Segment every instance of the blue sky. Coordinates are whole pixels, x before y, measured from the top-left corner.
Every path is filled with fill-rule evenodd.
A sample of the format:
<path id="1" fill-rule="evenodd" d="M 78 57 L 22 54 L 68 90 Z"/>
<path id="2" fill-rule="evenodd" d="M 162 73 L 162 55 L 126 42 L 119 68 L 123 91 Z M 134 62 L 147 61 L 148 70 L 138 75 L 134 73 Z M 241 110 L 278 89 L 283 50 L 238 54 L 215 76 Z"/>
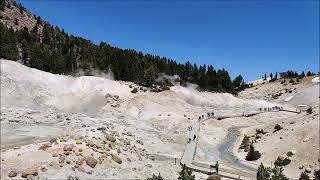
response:
<path id="1" fill-rule="evenodd" d="M 249 81 L 260 77 L 265 73 L 284 71 L 290 69 L 299 71 L 306 70 L 319 71 L 319 1 L 239 1 L 159 1 L 133 1 L 125 0 L 113 1 L 93 0 L 89 1 L 73 0 L 18 0 L 30 11 L 71 34 L 84 37 L 96 43 L 104 41 L 114 46 L 133 49 L 144 52 L 167 57 L 183 62 L 189 60 L 193 63 L 202 64 L 212 64 L 216 68 L 226 68 L 233 77 L 240 73 Z"/>

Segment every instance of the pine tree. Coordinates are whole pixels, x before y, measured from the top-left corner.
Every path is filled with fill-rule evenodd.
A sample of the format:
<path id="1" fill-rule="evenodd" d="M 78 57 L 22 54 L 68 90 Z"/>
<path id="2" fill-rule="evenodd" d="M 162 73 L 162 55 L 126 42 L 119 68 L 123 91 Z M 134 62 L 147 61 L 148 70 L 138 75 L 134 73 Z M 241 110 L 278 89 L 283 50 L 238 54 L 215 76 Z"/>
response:
<path id="1" fill-rule="evenodd" d="M 302 172 L 300 175 L 300 176 L 299 180 L 311 180 L 307 173 L 306 172 Z"/>
<path id="2" fill-rule="evenodd" d="M 261 163 L 259 167 L 258 166 L 257 175 L 257 180 L 269 180 L 270 176 L 271 170 L 270 168 L 264 167 L 265 166 Z"/>
<path id="3" fill-rule="evenodd" d="M 182 167 L 182 169 L 179 173 L 179 175 L 178 180 L 194 180 L 195 178 L 194 174 L 193 176 L 192 174 L 192 170 L 185 166 L 185 163 Z"/>
<path id="4" fill-rule="evenodd" d="M 288 180 L 290 179 L 286 177 L 283 173 L 283 167 L 279 166 L 281 167 L 276 166 L 272 169 L 272 173 L 271 180 Z"/>

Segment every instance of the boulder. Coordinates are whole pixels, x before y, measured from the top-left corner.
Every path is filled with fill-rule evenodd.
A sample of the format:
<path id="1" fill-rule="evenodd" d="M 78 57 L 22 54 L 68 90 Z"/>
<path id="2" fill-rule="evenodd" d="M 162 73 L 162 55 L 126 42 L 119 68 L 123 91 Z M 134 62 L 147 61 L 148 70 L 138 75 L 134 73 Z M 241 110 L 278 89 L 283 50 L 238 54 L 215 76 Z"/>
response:
<path id="1" fill-rule="evenodd" d="M 55 138 L 51 139 L 50 142 L 51 144 L 55 143 L 56 144 L 57 143 L 57 139 Z"/>
<path id="2" fill-rule="evenodd" d="M 39 148 L 39 150 L 41 150 L 45 151 L 46 150 L 50 147 L 51 147 L 51 144 L 49 143 L 44 143 L 46 144 L 42 144 Z"/>
<path id="3" fill-rule="evenodd" d="M 121 158 L 117 155 L 115 154 L 111 154 L 112 158 L 112 160 L 113 160 L 119 164 L 123 163 L 122 162 Z"/>
<path id="4" fill-rule="evenodd" d="M 144 144 L 142 140 L 136 140 L 136 142 L 142 145 Z"/>
<path id="5" fill-rule="evenodd" d="M 37 176 L 38 174 L 38 172 L 37 168 L 29 168 L 24 170 L 23 169 L 21 177 L 26 178 L 28 177 L 26 176 L 32 175 L 33 176 Z"/>
<path id="6" fill-rule="evenodd" d="M 59 163 L 62 164 L 65 162 L 65 157 L 64 156 L 60 156 L 59 159 Z"/>
<path id="7" fill-rule="evenodd" d="M 107 129 L 104 127 L 98 127 L 97 130 L 101 131 L 105 131 Z"/>
<path id="8" fill-rule="evenodd" d="M 116 138 L 115 137 L 110 135 L 106 135 L 106 139 L 109 141 L 114 142 L 116 141 Z"/>
<path id="9" fill-rule="evenodd" d="M 295 150 L 291 150 L 287 152 L 287 156 L 290 157 L 296 154 L 296 151 Z"/>
<path id="10" fill-rule="evenodd" d="M 76 140 L 76 144 L 82 144 L 82 140 L 78 139 Z"/>
<path id="11" fill-rule="evenodd" d="M 17 176 L 17 172 L 14 170 L 13 170 L 9 172 L 8 177 L 16 177 Z"/>
<path id="12" fill-rule="evenodd" d="M 305 172 L 310 173 L 312 172 L 312 169 L 309 167 L 305 169 Z"/>
<path id="13" fill-rule="evenodd" d="M 52 157 L 58 157 L 59 153 L 57 152 L 53 152 L 52 155 Z"/>
<path id="14" fill-rule="evenodd" d="M 27 178 L 27 180 L 35 180 L 35 177 L 32 175 L 28 175 Z"/>
<path id="15" fill-rule="evenodd" d="M 72 150 L 74 147 L 74 145 L 72 144 L 68 144 L 64 146 L 63 149 L 65 151 L 72 151 Z"/>
<path id="16" fill-rule="evenodd" d="M 97 162 L 97 160 L 93 157 L 89 156 L 91 157 L 87 157 L 86 162 L 86 164 L 92 168 L 94 168 L 96 166 Z"/>

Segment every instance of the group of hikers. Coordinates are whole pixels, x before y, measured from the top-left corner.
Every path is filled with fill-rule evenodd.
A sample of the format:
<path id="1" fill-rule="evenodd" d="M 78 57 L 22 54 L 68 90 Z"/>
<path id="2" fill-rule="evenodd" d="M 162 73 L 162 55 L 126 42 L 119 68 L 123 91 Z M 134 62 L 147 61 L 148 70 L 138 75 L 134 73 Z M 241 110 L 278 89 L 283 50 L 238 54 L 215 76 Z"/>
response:
<path id="1" fill-rule="evenodd" d="M 265 108 L 267 107 L 263 108 L 261 106 L 259 110 L 262 111 L 263 110 L 264 111 L 268 111 L 279 110 L 283 110 L 283 107 L 281 106 L 282 107 L 276 106 L 272 107 L 269 107 Z"/>
<path id="2" fill-rule="evenodd" d="M 209 113 L 211 112 L 207 112 L 207 117 L 209 118 L 210 117 L 214 117 L 214 112 Z M 201 121 L 199 120 L 204 119 L 204 115 L 200 115 L 198 120 Z M 196 135 L 194 133 L 193 138 L 193 142 L 196 138 Z M 190 132 L 192 130 L 192 126 L 190 126 L 188 128 Z M 191 138 L 188 138 L 188 143 L 192 142 L 191 141 Z"/>
<path id="3" fill-rule="evenodd" d="M 209 118 L 210 117 L 214 117 L 214 112 L 209 113 L 211 112 L 207 112 L 207 117 Z M 204 119 L 204 115 L 200 115 L 198 119 L 200 121 L 202 119 Z"/>
<path id="4" fill-rule="evenodd" d="M 217 174 L 218 174 L 219 168 L 219 163 L 220 162 L 216 161 L 215 165 L 210 165 L 210 168 L 215 168 Z M 214 117 L 214 112 L 207 112 L 207 116 L 208 118 L 210 117 Z M 200 123 L 201 118 L 202 119 L 204 119 L 204 115 L 200 115 L 198 119 Z M 197 136 L 194 134 L 193 135 L 193 140 L 194 142 Z M 188 129 L 190 131 L 192 130 L 192 126 L 189 126 Z M 192 142 L 191 141 L 191 138 L 188 138 L 188 143 Z"/>

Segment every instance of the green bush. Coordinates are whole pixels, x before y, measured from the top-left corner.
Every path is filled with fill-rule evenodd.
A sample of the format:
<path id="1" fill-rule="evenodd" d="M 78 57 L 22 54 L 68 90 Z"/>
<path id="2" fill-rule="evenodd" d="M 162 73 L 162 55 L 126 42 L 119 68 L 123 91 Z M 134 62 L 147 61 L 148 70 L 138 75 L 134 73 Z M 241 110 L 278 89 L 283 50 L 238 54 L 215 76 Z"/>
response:
<path id="1" fill-rule="evenodd" d="M 163 179 L 160 174 L 160 172 L 158 176 L 157 176 L 153 174 L 152 177 L 149 177 L 145 180 L 163 180 Z"/>
<path id="2" fill-rule="evenodd" d="M 278 157 L 274 163 L 275 166 L 285 166 L 289 164 L 290 164 L 291 160 L 288 158 L 287 157 L 285 158 Z"/>
<path id="3" fill-rule="evenodd" d="M 185 163 L 182 167 L 182 169 L 179 173 L 179 175 L 178 180 L 194 180 L 195 178 L 194 174 L 193 176 L 192 174 L 192 170 L 185 166 Z"/>
<path id="4" fill-rule="evenodd" d="M 265 166 L 261 163 L 259 167 L 258 166 L 257 175 L 257 180 L 269 180 L 270 176 L 271 169 L 267 167 L 263 167 Z"/>
<path id="5" fill-rule="evenodd" d="M 244 149 L 245 153 L 246 152 L 249 150 L 251 142 L 250 139 L 250 137 L 246 135 L 244 135 L 244 137 L 240 146 L 239 149 Z"/>
<path id="6" fill-rule="evenodd" d="M 300 176 L 299 180 L 310 180 L 310 178 L 306 172 L 302 172 Z"/>
<path id="7" fill-rule="evenodd" d="M 290 179 L 286 177 L 283 173 L 283 167 L 276 166 L 272 169 L 272 173 L 271 180 L 288 180 Z"/>
<path id="8" fill-rule="evenodd" d="M 278 166 L 275 166 L 275 167 L 271 169 L 270 167 L 266 167 L 261 163 L 257 171 L 257 180 L 289 180 L 283 173 L 283 168 Z"/>
<path id="9" fill-rule="evenodd" d="M 276 132 L 284 128 L 280 125 L 278 124 L 276 124 L 274 128 L 274 132 Z"/>
<path id="10" fill-rule="evenodd" d="M 312 114 L 313 110 L 312 107 L 309 107 L 307 110 L 307 114 Z"/>
<path id="11" fill-rule="evenodd" d="M 266 132 L 262 129 L 256 129 L 256 134 L 266 134 L 268 132 Z"/>
<path id="12" fill-rule="evenodd" d="M 259 151 L 255 151 L 254 147 L 251 143 L 250 148 L 250 149 L 248 153 L 249 154 L 247 154 L 245 159 L 248 161 L 254 161 L 260 158 L 261 157 L 261 153 Z"/>
<path id="13" fill-rule="evenodd" d="M 314 180 L 320 180 L 320 168 L 319 170 L 315 170 L 314 173 Z"/>

